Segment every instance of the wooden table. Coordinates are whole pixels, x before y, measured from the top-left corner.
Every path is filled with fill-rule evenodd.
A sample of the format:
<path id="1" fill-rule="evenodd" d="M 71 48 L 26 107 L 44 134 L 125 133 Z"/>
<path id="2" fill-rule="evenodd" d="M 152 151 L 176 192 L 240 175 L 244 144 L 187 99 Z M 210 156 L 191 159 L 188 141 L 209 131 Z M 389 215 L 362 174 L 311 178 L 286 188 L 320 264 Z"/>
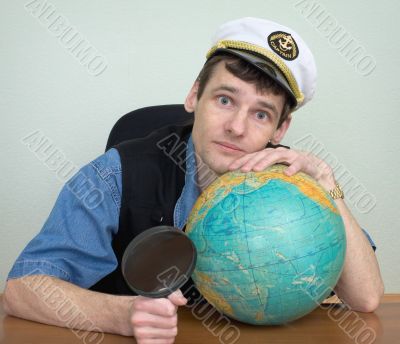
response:
<path id="1" fill-rule="evenodd" d="M 195 308 L 181 307 L 179 314 L 179 333 L 175 343 L 206 344 L 216 343 L 223 344 L 243 343 L 248 344 L 275 343 L 308 343 L 338 344 L 347 343 L 365 344 L 376 343 L 400 344 L 400 295 L 386 295 L 375 313 L 358 313 L 352 312 L 338 305 L 327 305 L 323 308 L 319 307 L 309 315 L 285 326 L 252 326 L 233 321 L 217 323 L 218 317 L 214 316 L 205 316 L 203 320 L 197 319 L 201 313 L 199 308 L 196 313 Z M 32 322 L 5 315 L 1 302 L 0 307 L 0 344 L 29 343 L 55 343 L 59 344 L 68 343 L 100 343 L 104 344 L 113 343 L 135 343 L 134 339 L 116 335 L 87 332 L 75 333 L 71 330 Z"/>

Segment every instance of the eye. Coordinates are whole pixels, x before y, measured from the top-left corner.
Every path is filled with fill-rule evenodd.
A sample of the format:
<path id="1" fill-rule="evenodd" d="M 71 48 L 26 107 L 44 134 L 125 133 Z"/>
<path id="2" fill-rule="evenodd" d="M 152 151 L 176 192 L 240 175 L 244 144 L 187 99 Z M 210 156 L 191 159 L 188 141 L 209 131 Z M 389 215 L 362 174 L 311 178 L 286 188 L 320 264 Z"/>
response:
<path id="1" fill-rule="evenodd" d="M 226 96 L 219 96 L 218 99 L 219 103 L 223 105 L 229 105 L 231 102 L 230 98 Z"/>
<path id="2" fill-rule="evenodd" d="M 256 115 L 257 119 L 262 120 L 267 120 L 269 118 L 269 114 L 265 112 L 261 111 L 259 112 L 257 112 Z"/>

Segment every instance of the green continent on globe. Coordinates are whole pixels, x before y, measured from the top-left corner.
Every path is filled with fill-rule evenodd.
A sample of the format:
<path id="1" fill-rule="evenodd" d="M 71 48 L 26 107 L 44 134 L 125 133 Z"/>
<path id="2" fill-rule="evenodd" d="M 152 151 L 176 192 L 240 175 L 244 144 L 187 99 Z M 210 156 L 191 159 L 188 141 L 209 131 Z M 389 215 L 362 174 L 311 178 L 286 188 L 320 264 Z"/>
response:
<path id="1" fill-rule="evenodd" d="M 200 196 L 195 204 L 189 217 L 186 232 L 196 246 L 198 256 L 195 270 L 192 277 L 198 289 L 207 300 L 220 311 L 233 318 L 250 324 L 283 324 L 306 315 L 328 296 L 339 279 L 343 266 L 346 248 L 346 238 L 343 222 L 330 195 L 316 181 L 302 172 L 290 177 L 282 173 L 286 166 L 275 165 L 263 171 L 246 173 L 234 172 L 226 173 L 213 182 Z"/>

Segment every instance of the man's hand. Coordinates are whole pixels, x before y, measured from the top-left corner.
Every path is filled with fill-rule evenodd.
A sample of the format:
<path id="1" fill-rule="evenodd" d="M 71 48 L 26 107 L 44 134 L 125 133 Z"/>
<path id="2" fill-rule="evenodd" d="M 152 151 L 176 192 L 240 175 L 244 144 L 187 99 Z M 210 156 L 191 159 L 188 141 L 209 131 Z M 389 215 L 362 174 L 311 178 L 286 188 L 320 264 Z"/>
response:
<path id="1" fill-rule="evenodd" d="M 164 298 L 155 299 L 139 296 L 137 296 L 133 302 L 131 310 L 131 322 L 134 335 L 138 344 L 160 344 L 166 344 L 173 343 L 177 334 L 177 312 L 178 306 L 185 305 L 187 300 L 183 295 L 180 290 L 179 290 Z"/>
<path id="2" fill-rule="evenodd" d="M 356 311 L 371 312 L 377 308 L 384 291 L 384 287 L 380 273 L 379 266 L 375 255 L 369 243 L 360 227 L 345 204 L 344 199 L 336 199 L 335 202 L 341 215 L 345 225 L 347 243 L 345 263 L 343 269 L 342 274 L 335 288 L 335 291 L 339 298 Z M 322 160 L 309 153 L 280 147 L 278 148 L 267 148 L 260 151 L 244 155 L 230 164 L 229 170 L 236 170 L 240 169 L 243 172 L 255 171 L 256 172 L 261 171 L 270 166 L 277 163 L 288 165 L 284 172 L 286 175 L 290 176 L 300 171 L 305 173 L 313 178 L 326 190 L 332 190 L 336 184 L 332 168 Z"/>
<path id="3" fill-rule="evenodd" d="M 274 164 L 281 163 L 289 166 L 284 171 L 286 175 L 290 176 L 300 171 L 309 175 L 322 185 L 327 191 L 335 187 L 335 182 L 332 169 L 328 164 L 310 153 L 280 147 L 278 148 L 267 148 L 260 151 L 244 155 L 230 164 L 229 169 L 230 171 L 239 169 L 243 172 L 256 171 L 256 172 L 261 171 Z"/>

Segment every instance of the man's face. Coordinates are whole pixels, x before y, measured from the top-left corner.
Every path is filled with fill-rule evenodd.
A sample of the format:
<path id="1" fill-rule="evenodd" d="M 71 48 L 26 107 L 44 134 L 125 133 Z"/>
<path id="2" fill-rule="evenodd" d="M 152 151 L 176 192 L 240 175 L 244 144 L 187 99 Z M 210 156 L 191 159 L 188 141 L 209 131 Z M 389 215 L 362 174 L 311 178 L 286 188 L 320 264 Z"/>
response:
<path id="1" fill-rule="evenodd" d="M 290 120 L 285 121 L 281 127 L 277 129 L 279 118 L 282 112 L 285 100 L 283 96 L 270 93 L 257 93 L 255 86 L 236 77 L 226 70 L 224 61 L 217 64 L 205 88 L 201 98 L 197 101 L 197 94 L 198 82 L 193 86 L 186 100 L 185 105 L 186 110 L 195 113 L 195 119 L 192 134 L 195 151 L 202 161 L 217 174 L 220 175 L 228 171 L 228 167 L 232 162 L 246 154 L 264 149 L 270 139 L 274 144 L 279 142 L 289 126 Z"/>

